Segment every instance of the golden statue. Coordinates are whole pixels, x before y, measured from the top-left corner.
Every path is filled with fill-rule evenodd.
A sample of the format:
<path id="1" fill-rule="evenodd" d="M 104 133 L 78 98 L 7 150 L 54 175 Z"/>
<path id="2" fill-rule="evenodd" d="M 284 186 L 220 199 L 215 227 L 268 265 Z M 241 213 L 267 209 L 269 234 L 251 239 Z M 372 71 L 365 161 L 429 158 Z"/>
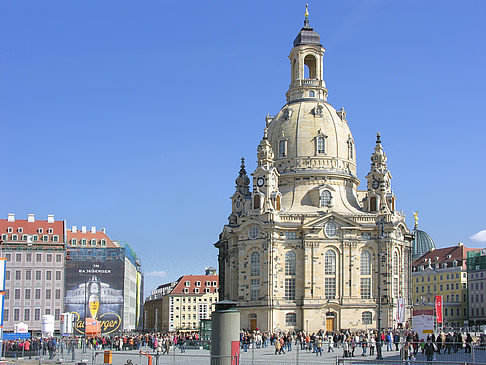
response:
<path id="1" fill-rule="evenodd" d="M 418 222 L 419 220 L 418 215 L 418 211 L 414 212 L 413 212 L 415 223 L 415 228 L 419 227 L 418 226 Z"/>
<path id="2" fill-rule="evenodd" d="M 305 16 L 307 19 L 309 15 L 308 8 L 308 3 L 306 3 L 306 7 Z"/>

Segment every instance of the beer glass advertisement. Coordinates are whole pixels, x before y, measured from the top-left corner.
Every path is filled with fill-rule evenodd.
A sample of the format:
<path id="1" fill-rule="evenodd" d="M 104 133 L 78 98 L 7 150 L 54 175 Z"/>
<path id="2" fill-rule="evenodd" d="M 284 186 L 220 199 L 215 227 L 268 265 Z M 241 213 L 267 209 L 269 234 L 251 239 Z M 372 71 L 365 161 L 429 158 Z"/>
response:
<path id="1" fill-rule="evenodd" d="M 123 306 L 123 288 L 124 266 L 123 262 L 99 262 L 67 261 L 65 270 L 66 274 L 65 279 L 65 312 L 72 312 L 74 315 L 74 327 L 75 335 L 84 334 L 89 335 L 108 334 L 122 330 Z"/>

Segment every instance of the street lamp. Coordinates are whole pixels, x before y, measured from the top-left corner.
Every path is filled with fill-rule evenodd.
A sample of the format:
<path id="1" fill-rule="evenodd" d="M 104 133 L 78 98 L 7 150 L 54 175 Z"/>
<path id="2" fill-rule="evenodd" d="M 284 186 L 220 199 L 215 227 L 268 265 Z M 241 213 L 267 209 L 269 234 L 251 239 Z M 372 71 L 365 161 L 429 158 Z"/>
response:
<path id="1" fill-rule="evenodd" d="M 381 246 L 380 242 L 384 235 L 384 223 L 383 218 L 379 218 L 377 225 L 378 225 L 378 236 L 377 234 L 378 251 L 378 306 L 377 331 L 378 335 L 377 348 L 377 355 L 376 360 L 383 360 L 382 352 L 381 329 Z"/>

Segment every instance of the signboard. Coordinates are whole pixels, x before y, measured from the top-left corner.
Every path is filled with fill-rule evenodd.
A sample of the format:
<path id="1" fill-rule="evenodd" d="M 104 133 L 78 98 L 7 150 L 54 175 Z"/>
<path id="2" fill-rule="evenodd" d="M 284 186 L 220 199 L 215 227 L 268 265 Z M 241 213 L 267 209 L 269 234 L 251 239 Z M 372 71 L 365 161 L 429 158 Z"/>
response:
<path id="1" fill-rule="evenodd" d="M 430 309 L 431 310 L 414 310 L 412 318 L 412 325 L 413 331 L 417 333 L 420 340 L 426 340 L 429 334 L 434 333 L 435 321 L 434 310 Z"/>
<path id="2" fill-rule="evenodd" d="M 28 332 L 26 333 L 3 333 L 3 339 L 6 340 L 27 339 L 31 338 L 31 334 Z"/>
<path id="3" fill-rule="evenodd" d="M 121 261 L 74 261 L 66 261 L 65 276 L 65 293 L 64 308 L 65 312 L 72 312 L 75 317 L 74 331 L 76 335 L 85 334 L 86 330 L 86 320 L 89 319 L 92 325 L 93 320 L 99 321 L 101 334 L 107 334 L 122 330 L 123 306 L 124 263 Z"/>
<path id="4" fill-rule="evenodd" d="M 443 323 L 443 314 L 442 316 L 443 310 L 442 312 L 443 306 L 443 299 L 442 295 L 439 295 L 435 296 L 435 307 L 437 323 Z"/>
<path id="5" fill-rule="evenodd" d="M 19 333 L 28 333 L 28 325 L 26 323 L 22 322 L 21 322 L 14 325 L 14 332 Z"/>

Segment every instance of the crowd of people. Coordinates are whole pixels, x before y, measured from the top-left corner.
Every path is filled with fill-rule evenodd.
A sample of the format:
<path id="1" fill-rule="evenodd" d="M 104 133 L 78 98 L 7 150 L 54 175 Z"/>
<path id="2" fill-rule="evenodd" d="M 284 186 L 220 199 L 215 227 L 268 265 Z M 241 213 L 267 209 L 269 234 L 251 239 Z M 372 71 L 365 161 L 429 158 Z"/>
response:
<path id="1" fill-rule="evenodd" d="M 274 346 L 276 355 L 283 354 L 287 351 L 292 351 L 292 346 L 298 346 L 299 350 L 315 353 L 316 356 L 322 356 L 323 351 L 334 352 L 336 348 L 342 348 L 344 357 L 367 356 L 375 356 L 378 345 L 382 344 L 381 351 L 395 351 L 399 352 L 401 359 L 405 361 L 414 360 L 419 352 L 426 356 L 428 361 L 434 361 L 436 354 L 446 353 L 452 354 L 464 349 L 465 353 L 471 352 L 471 346 L 474 340 L 469 333 L 463 335 L 459 332 L 441 333 L 437 335 L 432 334 L 426 339 L 420 339 L 417 333 L 410 331 L 389 331 L 381 333 L 380 342 L 376 331 L 362 331 L 353 333 L 349 331 L 335 332 L 320 331 L 312 333 L 307 333 L 303 331 L 281 332 L 272 333 L 258 330 L 251 331 L 244 330 L 240 331 L 240 341 L 243 352 L 247 352 L 250 347 L 256 349 Z"/>
<path id="2" fill-rule="evenodd" d="M 304 331 L 277 332 L 241 330 L 240 335 L 240 343 L 243 352 L 247 352 L 249 348 L 259 349 L 271 346 L 275 349 L 275 356 L 292 351 L 295 346 L 301 351 L 312 353 L 321 357 L 323 352 L 333 352 L 338 348 L 342 349 L 343 357 L 368 356 L 375 356 L 380 344 L 383 352 L 398 351 L 402 360 L 407 363 L 414 360 L 419 352 L 424 355 L 428 361 L 435 361 L 437 354 L 451 354 L 462 350 L 466 353 L 471 352 L 474 339 L 469 333 L 464 335 L 458 332 L 430 334 L 427 339 L 419 339 L 418 334 L 411 331 L 389 331 L 381 333 L 380 342 L 376 331 L 367 331 L 353 332 L 349 331 L 333 332 L 320 331 L 312 333 L 308 333 Z M 147 333 L 129 333 L 112 336 L 104 336 L 87 338 L 81 337 L 65 337 L 59 340 L 54 337 L 17 340 L 4 340 L 3 349 L 6 356 L 20 357 L 47 356 L 52 360 L 56 353 L 70 352 L 82 348 L 98 350 L 126 351 L 133 350 L 142 350 L 164 354 L 168 354 L 171 348 L 178 348 L 181 353 L 185 352 L 187 343 L 200 343 L 199 333 L 195 332 Z"/>

